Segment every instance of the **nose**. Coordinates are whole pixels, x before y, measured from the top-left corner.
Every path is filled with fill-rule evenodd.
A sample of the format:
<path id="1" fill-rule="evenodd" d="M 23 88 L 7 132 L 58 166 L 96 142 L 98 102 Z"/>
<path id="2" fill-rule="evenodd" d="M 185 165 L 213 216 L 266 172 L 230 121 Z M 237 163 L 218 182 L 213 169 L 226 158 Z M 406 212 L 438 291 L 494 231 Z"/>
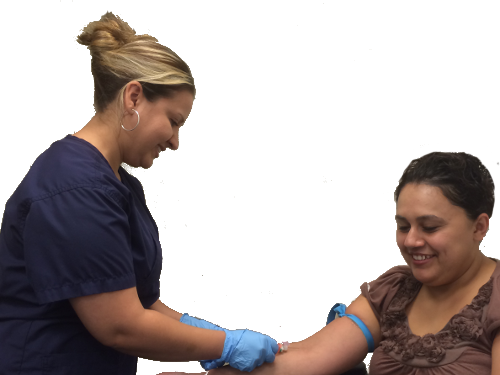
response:
<path id="1" fill-rule="evenodd" d="M 173 134 L 171 138 L 169 139 L 168 143 L 168 147 L 172 150 L 177 150 L 179 146 L 179 131 L 178 127 L 174 127 L 176 128 L 173 128 Z"/>
<path id="2" fill-rule="evenodd" d="M 405 247 L 410 248 L 415 248 L 422 247 L 425 243 L 425 242 L 421 236 L 417 228 L 411 228 L 407 234 L 406 235 L 404 242 Z"/>

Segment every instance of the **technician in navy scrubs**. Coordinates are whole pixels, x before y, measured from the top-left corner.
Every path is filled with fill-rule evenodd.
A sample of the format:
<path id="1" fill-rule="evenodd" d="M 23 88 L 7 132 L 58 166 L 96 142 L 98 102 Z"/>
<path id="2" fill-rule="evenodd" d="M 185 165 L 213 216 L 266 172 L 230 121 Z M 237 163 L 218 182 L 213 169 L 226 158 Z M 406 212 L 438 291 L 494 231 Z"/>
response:
<path id="1" fill-rule="evenodd" d="M 107 12 L 99 21 L 90 23 L 78 38 L 80 44 L 88 46 L 92 56 L 91 66 L 95 85 L 94 105 L 97 113 L 80 131 L 55 142 L 38 158 L 6 204 L 0 234 L 0 374 L 57 374 L 127 375 L 136 373 L 137 357 L 161 361 L 186 361 L 199 360 L 205 369 L 215 368 L 227 362 L 237 369 L 249 371 L 265 362 L 273 362 L 278 348 L 276 341 L 265 335 L 247 330 L 226 330 L 205 321 L 172 310 L 159 300 L 159 280 L 162 263 L 162 254 L 157 227 L 147 207 L 141 183 L 121 167 L 122 162 L 134 167 L 149 168 L 162 151 L 179 148 L 178 131 L 190 114 L 195 93 L 194 82 L 188 66 L 175 53 L 147 35 L 137 35 L 124 21 Z"/>

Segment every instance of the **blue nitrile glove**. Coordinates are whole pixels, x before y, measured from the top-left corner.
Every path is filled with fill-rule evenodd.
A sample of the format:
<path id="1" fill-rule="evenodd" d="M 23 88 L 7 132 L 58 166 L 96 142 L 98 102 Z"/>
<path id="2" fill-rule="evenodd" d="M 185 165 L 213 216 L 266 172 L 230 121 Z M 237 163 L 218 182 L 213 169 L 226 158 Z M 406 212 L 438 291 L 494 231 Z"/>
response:
<path id="1" fill-rule="evenodd" d="M 278 345 L 276 341 L 269 336 L 249 330 L 229 330 L 223 329 L 226 334 L 226 338 L 224 343 L 224 347 L 221 358 L 214 360 L 208 360 L 200 361 L 200 363 L 205 370 L 209 370 L 223 366 L 226 362 L 232 367 L 242 371 L 251 371 L 265 362 L 272 363 L 278 350 Z"/>
<path id="2" fill-rule="evenodd" d="M 191 317 L 186 313 L 181 316 L 180 322 L 188 325 L 200 328 L 215 330 L 218 330 L 222 331 L 224 329 L 214 324 L 199 318 Z"/>
<path id="3" fill-rule="evenodd" d="M 224 329 L 214 324 L 199 318 L 189 316 L 186 312 L 180 317 L 180 322 L 188 325 L 200 328 L 223 331 Z M 200 361 L 200 363 L 204 368 L 203 363 L 208 362 L 213 362 L 210 360 L 206 360 L 204 361 Z"/>

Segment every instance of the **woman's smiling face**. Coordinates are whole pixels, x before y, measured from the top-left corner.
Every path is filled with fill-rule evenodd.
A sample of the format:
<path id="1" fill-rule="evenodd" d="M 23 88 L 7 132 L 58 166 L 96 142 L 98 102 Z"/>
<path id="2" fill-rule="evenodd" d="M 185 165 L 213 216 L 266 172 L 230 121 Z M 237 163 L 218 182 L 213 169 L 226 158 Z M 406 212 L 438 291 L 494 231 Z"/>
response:
<path id="1" fill-rule="evenodd" d="M 430 185 L 409 183 L 402 189 L 397 202 L 396 216 L 397 230 L 397 244 L 406 262 L 410 267 L 415 278 L 424 284 L 430 286 L 438 286 L 445 285 L 454 281 L 464 274 L 477 255 L 479 247 L 479 242 L 474 234 L 476 230 L 476 222 L 468 218 L 464 209 L 454 205 L 444 196 L 440 188 Z"/>
<path id="2" fill-rule="evenodd" d="M 140 96 L 137 102 L 137 110 L 140 116 L 140 123 L 135 130 L 124 134 L 127 138 L 127 144 L 124 148 L 123 157 L 124 162 L 134 167 L 150 168 L 155 158 L 159 157 L 160 152 L 168 148 L 175 151 L 179 146 L 179 129 L 188 117 L 191 111 L 194 98 L 192 93 L 187 90 L 180 90 L 170 97 L 166 98 L 161 98 L 152 102 L 147 101 L 144 96 Z M 127 128 L 132 128 L 137 121 L 137 117 L 134 113 L 128 120 Z"/>

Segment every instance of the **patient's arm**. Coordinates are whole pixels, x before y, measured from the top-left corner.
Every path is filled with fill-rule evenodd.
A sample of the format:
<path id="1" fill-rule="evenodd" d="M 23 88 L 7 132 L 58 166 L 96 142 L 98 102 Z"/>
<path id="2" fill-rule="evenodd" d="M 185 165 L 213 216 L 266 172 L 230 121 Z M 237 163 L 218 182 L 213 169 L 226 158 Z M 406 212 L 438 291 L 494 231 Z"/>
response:
<path id="1" fill-rule="evenodd" d="M 281 354 L 277 354 L 274 362 L 270 364 L 265 364 L 252 371 L 252 375 L 331 375 L 340 374 L 352 368 L 364 359 L 368 351 L 368 346 L 364 335 L 359 327 L 349 318 L 343 317 L 335 320 L 315 334 L 304 340 L 290 345 L 287 352 Z M 365 297 L 359 296 L 348 308 L 346 313 L 355 315 L 363 321 L 373 335 L 376 348 L 380 341 L 380 326 Z M 229 366 L 209 371 L 209 375 L 239 375 L 243 373 Z"/>

